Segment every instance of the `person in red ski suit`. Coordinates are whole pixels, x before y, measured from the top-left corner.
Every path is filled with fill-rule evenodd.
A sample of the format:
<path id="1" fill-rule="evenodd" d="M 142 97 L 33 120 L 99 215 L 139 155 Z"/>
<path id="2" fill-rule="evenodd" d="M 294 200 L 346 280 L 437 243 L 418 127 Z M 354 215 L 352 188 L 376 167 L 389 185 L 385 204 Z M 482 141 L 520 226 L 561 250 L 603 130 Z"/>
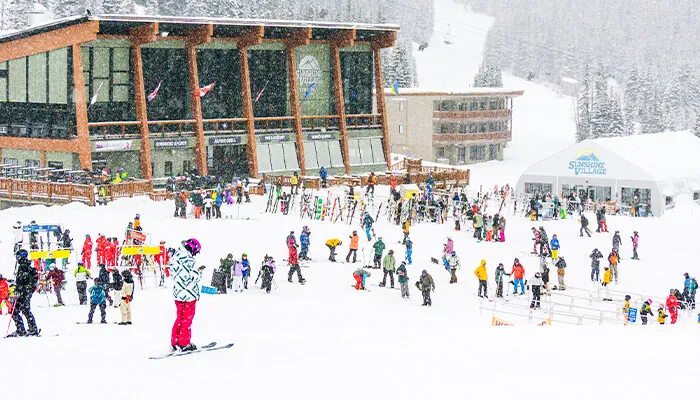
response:
<path id="1" fill-rule="evenodd" d="M 676 324 L 678 317 L 678 308 L 681 306 L 676 296 L 674 294 L 675 292 L 672 288 L 666 301 L 666 305 L 668 310 L 671 317 L 671 324 Z"/>
<path id="2" fill-rule="evenodd" d="M 82 252 L 82 262 L 84 266 L 88 269 L 92 268 L 91 267 L 91 260 L 92 250 L 93 244 L 90 235 L 86 235 L 86 238 L 83 245 Z"/>
<path id="3" fill-rule="evenodd" d="M 106 240 L 104 236 L 100 234 L 96 240 L 97 263 L 98 264 L 106 264 L 105 250 Z"/>
<path id="4" fill-rule="evenodd" d="M 292 277 L 295 271 L 298 278 L 299 283 L 305 283 L 305 279 L 302 277 L 299 264 L 298 254 L 296 246 L 289 247 L 288 263 L 290 267 L 288 274 L 288 281 L 292 283 Z"/>
<path id="5" fill-rule="evenodd" d="M 166 241 L 160 241 L 160 253 L 154 256 L 156 263 L 161 267 L 165 266 L 163 273 L 164 273 L 165 277 L 170 277 L 170 271 L 167 265 L 169 264 L 170 258 L 169 254 L 168 249 L 165 245 Z"/>
<path id="6" fill-rule="evenodd" d="M 113 247 L 112 243 L 110 239 L 106 239 L 103 246 L 104 250 L 103 251 L 104 262 L 103 264 L 107 266 L 111 266 L 112 264 L 112 259 Z"/>
<path id="7" fill-rule="evenodd" d="M 120 246 L 117 237 L 113 238 L 113 247 L 112 262 L 112 266 L 116 267 L 117 266 L 119 265 L 119 258 L 121 254 L 121 246 Z"/>
<path id="8" fill-rule="evenodd" d="M 3 312 L 3 306 L 5 305 L 8 311 L 8 315 L 12 315 L 12 304 L 9 298 L 9 285 L 7 280 L 0 274 L 0 316 Z"/>

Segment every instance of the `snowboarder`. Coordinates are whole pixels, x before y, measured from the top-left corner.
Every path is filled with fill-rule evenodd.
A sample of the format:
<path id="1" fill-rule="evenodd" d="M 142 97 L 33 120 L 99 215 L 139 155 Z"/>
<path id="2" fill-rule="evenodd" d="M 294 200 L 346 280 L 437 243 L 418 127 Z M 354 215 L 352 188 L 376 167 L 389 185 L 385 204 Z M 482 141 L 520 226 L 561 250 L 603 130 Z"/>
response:
<path id="1" fill-rule="evenodd" d="M 524 268 L 520 262 L 518 258 L 515 258 L 511 273 L 513 276 L 514 292 L 512 293 L 516 296 L 518 287 L 519 285 L 521 289 L 521 295 L 524 295 L 525 293 L 524 276 L 525 272 Z"/>
<path id="2" fill-rule="evenodd" d="M 299 254 L 299 259 L 302 260 L 309 261 L 308 253 L 310 244 L 310 231 L 308 226 L 304 226 L 301 233 L 300 238 L 301 250 Z"/>
<path id="3" fill-rule="evenodd" d="M 609 255 L 608 258 L 610 270 L 614 277 L 615 283 L 618 283 L 618 269 L 619 257 L 616 251 L 613 249 Z"/>
<path id="4" fill-rule="evenodd" d="M 90 299 L 90 308 L 87 323 L 90 324 L 93 322 L 93 318 L 95 310 L 99 305 L 101 316 L 101 323 L 106 324 L 106 293 L 101 281 L 99 277 L 94 279 L 94 285 L 89 289 Z"/>
<path id="5" fill-rule="evenodd" d="M 198 349 L 191 341 L 191 327 L 193 319 L 195 315 L 196 303 L 199 299 L 200 295 L 200 289 L 199 284 L 204 266 L 195 269 L 195 256 L 201 252 L 201 244 L 197 239 L 191 238 L 184 241 L 172 257 L 172 266 L 174 278 L 173 287 L 173 295 L 177 311 L 176 319 L 173 326 L 171 337 L 171 349 L 174 351 L 178 350 L 183 351 L 192 351 Z"/>
<path id="6" fill-rule="evenodd" d="M 584 237 L 583 236 L 584 231 L 588 236 L 589 237 L 591 237 L 591 233 L 589 228 L 588 227 L 589 223 L 587 218 L 586 217 L 582 212 L 580 215 L 580 224 L 581 222 L 580 231 L 580 237 Z"/>
<path id="7" fill-rule="evenodd" d="M 486 266 L 486 260 L 481 260 L 480 266 L 475 269 L 474 273 L 477 278 L 479 282 L 478 291 L 478 297 L 484 298 L 488 298 L 487 291 L 487 287 L 488 287 L 487 283 L 488 277 Z"/>
<path id="8" fill-rule="evenodd" d="M 31 298 L 36 289 L 38 278 L 37 270 L 32 267 L 28 257 L 28 252 L 24 249 L 20 249 L 15 255 L 17 263 L 17 270 L 15 286 L 15 302 L 13 307 L 14 311 L 12 318 L 16 327 L 16 331 L 8 336 L 38 336 L 40 331 L 38 330 L 35 319 L 31 311 Z M 25 330 L 23 315 L 27 322 L 27 330 Z"/>
<path id="9" fill-rule="evenodd" d="M 93 244 L 91 238 L 89 234 L 87 234 L 83 246 L 81 254 L 82 256 L 82 261 L 83 265 L 87 267 L 87 269 L 91 269 L 91 259 Z"/>
<path id="10" fill-rule="evenodd" d="M 132 275 L 130 271 L 127 269 L 121 272 L 123 280 L 121 289 L 119 306 L 122 317 L 122 321 L 118 325 L 132 325 L 131 316 L 131 303 L 133 299 L 134 283 Z"/>
<path id="11" fill-rule="evenodd" d="M 678 299 L 675 295 L 675 290 L 671 288 L 670 294 L 667 298 L 666 302 L 666 306 L 669 311 L 671 318 L 671 324 L 676 324 L 678 317 L 678 309 L 680 306 Z"/>
<path id="12" fill-rule="evenodd" d="M 402 299 L 403 298 L 409 299 L 409 290 L 408 279 L 409 279 L 407 274 L 406 263 L 402 262 L 396 271 L 398 279 L 400 286 Z"/>
<path id="13" fill-rule="evenodd" d="M 534 276 L 530 282 L 530 287 L 532 294 L 532 300 L 530 306 L 531 309 L 539 309 L 540 307 L 541 287 L 543 283 L 540 272 L 536 272 Z"/>
<path id="14" fill-rule="evenodd" d="M 435 285 L 432 276 L 428 274 L 427 270 L 423 270 L 421 275 L 419 279 L 416 283 L 416 287 L 421 291 L 423 298 L 423 306 L 431 306 L 432 302 L 430 293 L 435 291 Z"/>
<path id="15" fill-rule="evenodd" d="M 342 243 L 339 239 L 335 238 L 330 238 L 332 239 L 328 239 L 325 243 L 326 245 L 329 249 L 330 253 L 329 257 L 329 261 L 334 262 L 336 262 L 335 255 L 336 257 L 336 248 L 341 245 L 342 245 Z"/>
<path id="16" fill-rule="evenodd" d="M 652 300 L 651 299 L 647 299 L 643 304 L 641 308 L 640 313 L 642 324 L 643 325 L 647 325 L 648 319 L 647 315 L 649 315 L 653 317 L 653 313 L 651 309 Z"/>
<path id="17" fill-rule="evenodd" d="M 566 289 L 565 282 L 565 273 L 566 263 L 564 257 L 560 257 L 555 265 L 557 268 L 558 287 L 556 289 L 560 290 L 564 290 Z"/>
<path id="18" fill-rule="evenodd" d="M 457 280 L 456 271 L 461 268 L 460 263 L 460 258 L 457 256 L 455 251 L 452 251 L 448 260 L 448 263 L 450 270 L 451 275 L 449 284 L 456 283 L 457 283 Z"/>
<path id="19" fill-rule="evenodd" d="M 288 282 L 292 283 L 292 275 L 296 272 L 299 283 L 304 284 L 306 280 L 302 276 L 299 264 L 298 255 L 296 247 L 290 247 L 287 261 L 290 267 L 288 274 Z"/>
<path id="20" fill-rule="evenodd" d="M 364 215 L 362 220 L 361 227 L 364 227 L 365 229 L 366 236 L 368 241 L 372 241 L 372 235 L 371 233 L 374 220 L 368 212 L 365 212 L 365 215 Z"/>
<path id="21" fill-rule="evenodd" d="M 503 298 L 503 275 L 510 276 L 510 274 L 505 272 L 503 263 L 499 263 L 498 268 L 497 266 L 495 274 L 496 290 L 496 297 L 499 298 Z"/>
<path id="22" fill-rule="evenodd" d="M 409 236 L 408 238 L 407 236 L 405 243 L 406 250 L 405 251 L 405 255 L 407 263 L 410 265 L 412 264 L 412 247 L 413 243 Z"/>
<path id="23" fill-rule="evenodd" d="M 638 231 L 634 231 L 632 237 L 631 237 L 633 248 L 633 255 L 632 259 L 635 260 L 639 260 L 638 254 L 637 251 L 639 239 Z"/>
<path id="24" fill-rule="evenodd" d="M 394 288 L 394 280 L 395 262 L 394 251 L 390 249 L 388 253 L 384 258 L 382 263 L 383 269 L 383 279 L 379 286 L 384 288 L 386 284 L 386 278 L 388 274 L 390 276 L 390 280 L 391 288 Z"/>
<path id="25" fill-rule="evenodd" d="M 599 281 L 600 265 L 600 259 L 604 257 L 601 252 L 596 248 L 595 248 L 589 257 L 591 258 L 591 281 Z"/>
<path id="26" fill-rule="evenodd" d="M 559 239 L 558 239 L 556 234 L 553 234 L 552 239 L 550 243 L 551 252 L 551 256 L 552 260 L 556 260 L 558 257 L 558 253 L 560 246 Z"/>
<path id="27" fill-rule="evenodd" d="M 46 280 L 52 282 L 52 287 L 57 299 L 57 304 L 54 306 L 64 306 L 61 294 L 62 288 L 65 278 L 63 271 L 58 269 L 58 267 L 54 264 L 52 268 L 46 276 Z"/>
<path id="28" fill-rule="evenodd" d="M 353 231 L 353 233 L 351 237 L 350 235 L 350 240 L 349 251 L 346 257 L 346 262 L 350 262 L 350 256 L 353 255 L 353 261 L 351 262 L 355 263 L 357 258 L 357 251 L 359 247 L 359 237 L 357 233 L 357 231 Z"/>
<path id="29" fill-rule="evenodd" d="M 83 305 L 87 304 L 87 280 L 92 278 L 89 270 L 84 267 L 83 263 L 78 263 L 78 266 L 74 272 L 74 276 L 76 279 L 76 287 L 79 297 L 79 304 Z"/>
<path id="30" fill-rule="evenodd" d="M 373 264 L 372 268 L 377 269 L 379 269 L 381 264 L 383 253 L 386 247 L 380 236 L 375 243 L 373 245 L 374 253 Z"/>

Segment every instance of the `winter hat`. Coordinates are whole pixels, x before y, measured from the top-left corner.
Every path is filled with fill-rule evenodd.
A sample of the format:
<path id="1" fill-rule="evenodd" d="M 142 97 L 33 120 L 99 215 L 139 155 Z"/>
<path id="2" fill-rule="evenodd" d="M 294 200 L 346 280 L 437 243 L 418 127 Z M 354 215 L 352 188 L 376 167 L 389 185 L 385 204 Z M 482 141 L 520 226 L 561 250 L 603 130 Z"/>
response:
<path id="1" fill-rule="evenodd" d="M 684 277 L 687 278 L 689 277 L 689 275 L 686 271 L 686 273 L 684 273 Z"/>
<path id="2" fill-rule="evenodd" d="M 242 258 L 247 258 L 247 254 L 245 253 L 243 253 L 242 256 Z"/>
<path id="3" fill-rule="evenodd" d="M 607 267 L 604 267 L 605 270 L 609 270 L 609 267 L 605 266 Z"/>
<path id="4" fill-rule="evenodd" d="M 501 263 L 499 263 L 497 268 L 502 269 L 504 268 L 504 265 Z"/>
<path id="5" fill-rule="evenodd" d="M 556 238 L 557 236 L 557 234 L 553 234 L 553 236 L 551 237 Z"/>
<path id="6" fill-rule="evenodd" d="M 631 296 L 630 295 L 626 295 L 625 298 L 626 302 L 627 301 L 631 300 Z"/>
<path id="7" fill-rule="evenodd" d="M 646 301 L 650 306 L 652 304 L 652 300 L 651 299 L 647 299 Z"/>

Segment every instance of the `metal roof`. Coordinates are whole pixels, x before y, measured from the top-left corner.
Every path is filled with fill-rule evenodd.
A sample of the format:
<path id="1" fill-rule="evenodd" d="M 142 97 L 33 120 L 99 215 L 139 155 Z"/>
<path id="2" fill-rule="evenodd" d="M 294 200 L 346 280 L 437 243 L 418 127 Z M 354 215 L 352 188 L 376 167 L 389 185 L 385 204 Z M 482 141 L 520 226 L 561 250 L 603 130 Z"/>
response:
<path id="1" fill-rule="evenodd" d="M 356 29 L 356 41 L 366 41 L 379 34 L 400 30 L 397 25 L 354 23 L 346 22 L 308 21 L 283 20 L 239 19 L 192 17 L 164 16 L 121 15 L 86 15 L 67 17 L 0 36 L 0 43 L 8 42 L 35 35 L 90 21 L 100 21 L 100 34 L 126 34 L 130 29 L 147 23 L 158 22 L 161 31 L 171 32 L 173 36 L 183 35 L 192 28 L 201 25 L 214 24 L 214 37 L 228 37 L 249 27 L 258 26 L 266 26 L 265 38 L 282 38 L 286 33 L 299 28 L 312 28 L 319 31 L 313 33 L 313 39 L 325 39 L 332 31 Z"/>

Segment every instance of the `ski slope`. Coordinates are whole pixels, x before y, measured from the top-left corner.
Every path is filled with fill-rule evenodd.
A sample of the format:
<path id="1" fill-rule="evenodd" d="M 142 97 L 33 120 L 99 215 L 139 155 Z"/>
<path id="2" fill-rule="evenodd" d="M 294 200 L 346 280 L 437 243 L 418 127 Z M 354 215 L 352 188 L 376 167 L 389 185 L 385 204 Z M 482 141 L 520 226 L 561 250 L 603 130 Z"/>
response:
<path id="1" fill-rule="evenodd" d="M 534 273 L 538 260 L 531 255 L 530 220 L 509 215 L 505 243 L 474 242 L 470 232 L 454 232 L 449 225 L 420 224 L 413 227 L 414 265 L 409 266 L 411 300 L 403 301 L 398 290 L 376 287 L 381 277 L 377 269 L 368 280 L 369 293 L 352 289 L 354 265 L 328 263 L 324 241 L 334 236 L 344 240 L 358 225 L 302 220 L 297 216 L 260 214 L 266 200 L 255 196 L 253 204 L 239 212 L 246 220 L 184 220 L 172 218 L 172 203 L 155 203 L 145 199 L 121 199 L 105 207 L 90 208 L 79 204 L 17 208 L 0 211 L 0 272 L 9 277 L 13 270 L 11 226 L 15 220 L 63 223 L 80 243 L 86 233 L 120 236 L 127 222 L 140 212 L 143 228 L 156 242 L 162 238 L 172 245 L 187 237 L 197 237 L 204 247 L 196 262 L 208 266 L 205 283 L 209 283 L 211 271 L 229 251 L 237 257 L 246 251 L 257 274 L 263 255 L 272 254 L 278 261 L 277 286 L 269 296 L 255 287 L 241 294 L 202 295 L 193 327 L 193 343 L 236 342 L 232 349 L 164 360 L 148 360 L 149 356 L 166 353 L 175 310 L 169 288 L 157 288 L 149 279 L 145 290 L 137 289 L 132 307 L 134 326 L 78 325 L 74 322 L 86 320 L 88 307 L 80 306 L 71 280 L 64 295 L 67 307 L 53 308 L 54 297 L 36 294 L 32 302 L 39 327 L 50 337 L 0 340 L 0 355 L 14 384 L 8 389 L 13 399 L 33 399 L 49 396 L 75 399 L 100 398 L 217 398 L 223 396 L 263 399 L 284 397 L 295 399 L 388 399 L 462 399 L 474 396 L 548 398 L 566 393 L 567 398 L 658 398 L 669 391 L 666 385 L 643 385 L 636 378 L 663 367 L 674 356 L 673 382 L 683 382 L 696 376 L 697 347 L 688 344 L 697 337 L 696 315 L 683 315 L 675 326 L 567 325 L 534 327 L 547 316 L 538 311 L 530 323 L 523 317 L 495 315 L 520 325 L 512 328 L 490 327 L 491 311 L 480 314 L 473 271 L 482 259 L 486 259 L 490 281 L 497 263 L 503 262 L 509 270 L 514 257 L 520 257 L 529 279 Z M 700 273 L 688 260 L 697 259 L 694 239 L 700 217 L 690 199 L 683 199 L 661 219 L 608 218 L 609 229 L 623 231 L 621 282 L 614 289 L 665 297 L 669 288 L 682 286 L 682 272 Z M 593 247 L 609 253 L 612 233 L 579 238 L 575 219 L 542 223 L 550 234 L 558 233 L 568 265 L 567 285 L 593 291 L 598 287 L 589 281 L 589 253 Z M 286 257 L 285 236 L 293 229 L 299 234 L 303 225 L 310 225 L 314 263 L 301 270 L 308 284 L 287 283 L 282 259 Z M 444 267 L 429 263 L 430 257 L 439 257 L 446 236 L 451 235 L 462 261 L 458 284 L 451 285 Z M 429 270 L 437 285 L 432 308 L 421 307 L 420 294 L 413 284 L 423 268 Z M 374 229 L 402 260 L 401 229 L 382 220 Z M 640 231 L 640 261 L 630 261 L 629 238 L 632 230 Z M 116 309 L 108 308 L 108 321 L 117 322 L 120 316 Z M 369 258 L 369 245 L 363 236 L 360 243 Z M 527 296 L 521 296 L 511 303 L 528 304 Z M 10 317 L 2 315 L 0 325 L 4 330 Z M 595 382 L 590 382 L 591 372 L 600 370 Z M 339 251 L 340 260 L 348 249 L 345 243 Z M 234 205 L 223 212 L 238 215 Z"/>

